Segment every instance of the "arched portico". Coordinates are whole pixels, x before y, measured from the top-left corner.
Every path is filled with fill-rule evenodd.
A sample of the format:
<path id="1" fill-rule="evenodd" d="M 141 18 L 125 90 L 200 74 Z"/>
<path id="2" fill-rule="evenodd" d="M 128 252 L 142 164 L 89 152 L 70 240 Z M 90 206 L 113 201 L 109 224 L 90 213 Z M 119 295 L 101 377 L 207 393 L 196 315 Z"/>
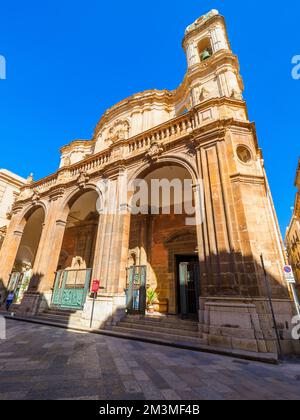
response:
<path id="1" fill-rule="evenodd" d="M 13 236 L 18 238 L 18 241 L 15 241 L 15 245 L 14 249 L 15 253 L 15 259 L 11 258 L 10 262 L 14 261 L 11 267 L 7 262 L 6 268 L 10 271 L 7 287 L 8 291 L 14 292 L 15 296 L 15 303 L 21 303 L 25 294 L 30 287 L 38 287 L 38 284 L 33 284 L 34 282 L 38 282 L 40 280 L 34 274 L 37 260 L 38 258 L 38 252 L 44 226 L 46 215 L 46 206 L 42 203 L 25 209 L 20 216 L 18 228 L 13 234 Z M 4 248 L 4 252 L 8 252 Z"/>
<path id="2" fill-rule="evenodd" d="M 185 317 L 197 317 L 198 313 L 200 288 L 198 232 L 197 231 L 199 219 L 199 201 L 195 193 L 195 186 L 198 182 L 196 170 L 186 159 L 172 156 L 165 156 L 157 162 L 145 165 L 133 174 L 131 178 L 132 190 L 135 188 L 139 190 L 136 198 L 136 189 L 131 198 L 131 222 L 128 257 L 128 272 L 127 287 L 130 292 L 132 278 L 141 272 L 140 266 L 146 268 L 146 289 L 151 289 L 157 292 L 158 298 L 155 307 L 156 312 L 171 314 L 179 314 Z M 143 204 L 139 201 L 140 210 L 135 208 L 136 201 L 140 199 L 142 189 L 147 189 L 148 204 Z"/>
<path id="3" fill-rule="evenodd" d="M 74 191 L 65 198 L 62 207 L 61 217 L 62 219 L 61 224 L 64 224 L 64 232 L 57 263 L 54 287 L 51 303 L 55 306 L 66 309 L 82 309 L 89 291 L 93 268 L 99 221 L 99 202 L 100 198 L 99 193 L 95 187 L 87 187 L 83 189 Z"/>

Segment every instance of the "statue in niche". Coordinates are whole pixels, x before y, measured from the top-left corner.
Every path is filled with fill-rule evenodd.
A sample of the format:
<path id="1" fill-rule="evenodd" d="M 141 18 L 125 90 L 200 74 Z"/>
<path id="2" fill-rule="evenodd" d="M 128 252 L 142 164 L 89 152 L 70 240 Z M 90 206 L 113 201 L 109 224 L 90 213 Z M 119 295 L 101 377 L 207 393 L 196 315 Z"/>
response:
<path id="1" fill-rule="evenodd" d="M 82 257 L 77 256 L 73 258 L 72 261 L 71 267 L 67 268 L 67 270 L 83 270 L 87 268 L 86 265 L 86 263 Z"/>

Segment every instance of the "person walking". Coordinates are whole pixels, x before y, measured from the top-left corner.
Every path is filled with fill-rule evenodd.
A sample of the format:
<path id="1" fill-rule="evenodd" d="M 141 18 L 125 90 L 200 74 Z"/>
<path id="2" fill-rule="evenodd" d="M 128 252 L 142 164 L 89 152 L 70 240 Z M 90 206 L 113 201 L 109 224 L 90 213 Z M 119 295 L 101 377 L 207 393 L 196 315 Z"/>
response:
<path id="1" fill-rule="evenodd" d="M 9 311 L 9 309 L 13 302 L 14 298 L 14 292 L 10 292 L 8 295 L 7 299 L 6 300 L 6 310 Z"/>

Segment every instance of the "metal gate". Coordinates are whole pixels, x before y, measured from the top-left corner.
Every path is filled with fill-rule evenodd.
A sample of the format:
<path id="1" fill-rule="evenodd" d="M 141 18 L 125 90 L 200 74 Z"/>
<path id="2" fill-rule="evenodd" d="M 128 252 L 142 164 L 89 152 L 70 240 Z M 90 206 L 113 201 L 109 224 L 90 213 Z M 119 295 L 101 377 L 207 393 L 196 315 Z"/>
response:
<path id="1" fill-rule="evenodd" d="M 180 293 L 180 312 L 183 317 L 187 317 L 193 315 L 197 315 L 199 308 L 199 303 L 200 289 L 199 282 L 200 276 L 199 267 L 199 263 L 194 261 L 188 262 L 181 262 L 179 265 L 179 271 Z"/>
<path id="2" fill-rule="evenodd" d="M 128 269 L 128 276 L 127 299 L 127 312 L 130 314 L 138 314 L 145 315 L 146 311 L 146 278 L 147 266 L 133 266 Z"/>
<path id="3" fill-rule="evenodd" d="M 59 307 L 63 309 L 70 309 L 79 310 L 83 309 L 90 286 L 91 279 L 92 273 L 92 269 L 88 269 L 84 270 L 62 270 L 57 272 L 56 275 L 55 285 L 52 298 L 52 305 Z"/>

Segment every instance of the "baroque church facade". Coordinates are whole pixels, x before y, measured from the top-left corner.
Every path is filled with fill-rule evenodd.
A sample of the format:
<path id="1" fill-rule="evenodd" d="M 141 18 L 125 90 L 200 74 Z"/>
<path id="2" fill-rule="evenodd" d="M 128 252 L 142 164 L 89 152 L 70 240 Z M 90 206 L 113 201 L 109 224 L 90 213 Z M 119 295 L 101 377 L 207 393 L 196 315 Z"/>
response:
<path id="1" fill-rule="evenodd" d="M 285 261 L 281 237 L 254 124 L 248 118 L 238 60 L 231 49 L 224 18 L 214 9 L 186 29 L 183 44 L 189 66 L 182 84 L 174 91 L 148 91 L 134 95 L 108 110 L 97 125 L 92 140 L 75 141 L 61 149 L 61 164 L 56 173 L 36 182 L 30 178 L 13 205 L 11 221 L 0 254 L 0 282 L 5 290 L 24 289 L 15 308 L 19 315 L 38 316 L 50 308 L 73 311 L 83 328 L 89 326 L 93 303 L 92 284 L 98 278 L 101 287 L 94 303 L 94 328 L 115 328 L 125 315 L 143 317 L 147 308 L 147 296 L 149 289 L 155 293 L 154 309 L 156 316 L 167 320 L 183 318 L 197 323 L 197 341 L 215 348 L 265 354 L 277 352 L 274 330 L 261 260 L 263 256 L 273 297 L 277 322 L 285 353 L 295 352 L 295 344 L 291 339 L 291 323 L 293 308 L 283 273 Z M 152 179 L 183 180 L 190 182 L 194 196 L 192 200 L 196 210 L 195 223 L 186 223 L 187 214 L 177 214 L 173 200 L 170 213 L 132 214 L 131 197 L 120 188 L 125 177 L 130 182 L 143 179 L 150 186 Z M 110 187 L 119 212 L 106 211 L 101 187 L 103 183 Z M 27 266 L 26 281 L 21 279 L 19 266 Z"/>

